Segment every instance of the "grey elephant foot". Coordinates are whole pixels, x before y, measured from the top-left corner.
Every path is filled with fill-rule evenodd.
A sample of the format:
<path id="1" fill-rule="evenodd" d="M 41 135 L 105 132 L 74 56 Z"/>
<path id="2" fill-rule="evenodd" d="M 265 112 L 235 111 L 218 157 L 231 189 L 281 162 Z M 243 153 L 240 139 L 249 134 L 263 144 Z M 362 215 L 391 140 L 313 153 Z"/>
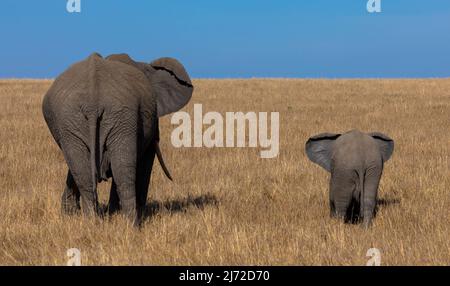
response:
<path id="1" fill-rule="evenodd" d="M 74 199 L 62 199 L 61 208 L 61 213 L 64 215 L 76 215 L 80 214 L 81 207 L 80 206 L 79 202 L 78 202 Z"/>
<path id="2" fill-rule="evenodd" d="M 334 219 L 338 218 L 338 217 L 337 213 L 333 210 L 330 210 L 330 218 Z"/>
<path id="3" fill-rule="evenodd" d="M 102 218 L 103 216 L 102 210 L 99 205 L 98 202 L 92 202 L 84 200 L 82 200 L 82 214 L 87 217 L 98 217 Z"/>
<path id="4" fill-rule="evenodd" d="M 80 213 L 80 208 L 77 207 L 72 205 L 62 205 L 61 209 L 61 213 L 64 215 L 72 216 L 73 215 L 79 215 Z"/>
<path id="5" fill-rule="evenodd" d="M 134 219 L 133 224 L 133 226 L 138 229 L 141 229 L 143 221 L 142 217 L 138 216 Z"/>
<path id="6" fill-rule="evenodd" d="M 362 225 L 362 226 L 364 229 L 368 229 L 370 228 L 372 224 L 372 220 L 370 219 L 364 219 Z"/>

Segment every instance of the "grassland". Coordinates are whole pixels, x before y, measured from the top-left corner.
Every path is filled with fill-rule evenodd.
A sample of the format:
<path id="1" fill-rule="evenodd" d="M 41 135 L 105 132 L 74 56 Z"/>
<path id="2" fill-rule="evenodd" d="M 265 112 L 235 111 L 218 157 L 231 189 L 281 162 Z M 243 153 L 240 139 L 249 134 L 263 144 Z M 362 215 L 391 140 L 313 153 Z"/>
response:
<path id="1" fill-rule="evenodd" d="M 83 265 L 242 265 L 366 265 L 366 250 L 373 247 L 380 249 L 382 265 L 450 265 L 450 79 L 408 80 L 326 80 L 252 79 L 248 80 L 194 80 L 195 90 L 193 99 L 183 110 L 192 113 L 194 103 L 203 103 L 203 111 L 280 111 L 280 155 L 274 159 L 260 159 L 258 148 L 174 148 L 170 143 L 171 125 L 169 116 L 161 119 L 161 146 L 175 182 L 166 179 L 159 165 L 155 164 L 148 201 L 151 214 L 140 231 L 128 226 L 124 218 L 117 216 L 103 220 L 60 216 L 60 199 L 64 186 L 67 168 L 61 153 L 52 139 L 41 114 L 41 101 L 51 82 L 46 80 L 0 80 L 0 265 L 66 265 L 66 250 L 73 247 L 80 248 Z M 328 173 L 306 159 L 303 143 L 311 136 L 324 131 L 343 132 L 355 128 L 365 131 L 380 131 L 394 139 L 396 144 L 394 155 L 386 165 L 379 192 L 379 211 L 372 228 L 366 231 L 357 225 L 346 224 L 329 218 L 328 199 Z M 109 185 L 105 183 L 99 186 L 99 195 L 102 203 L 107 202 Z"/>

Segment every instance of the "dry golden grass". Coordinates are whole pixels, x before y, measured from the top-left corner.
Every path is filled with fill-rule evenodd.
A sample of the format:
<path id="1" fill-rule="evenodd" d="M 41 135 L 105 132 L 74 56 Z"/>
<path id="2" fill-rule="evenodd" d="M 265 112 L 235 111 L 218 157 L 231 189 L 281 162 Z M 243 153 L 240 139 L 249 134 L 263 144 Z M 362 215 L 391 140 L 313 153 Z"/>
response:
<path id="1" fill-rule="evenodd" d="M 173 148 L 170 143 L 170 116 L 161 119 L 161 137 L 163 153 L 175 179 L 173 183 L 167 180 L 156 161 L 148 200 L 155 214 L 147 219 L 141 231 L 129 227 L 120 215 L 108 220 L 88 219 L 77 216 L 68 218 L 60 216 L 60 199 L 64 186 L 67 167 L 45 124 L 41 111 L 41 100 L 52 81 L 22 80 L 0 80 L 0 265 L 65 265 L 67 260 L 66 249 L 74 247 L 81 249 L 82 264 L 119 265 L 132 264 L 161 265 L 363 265 L 367 262 L 366 251 L 372 247 L 380 248 L 382 265 L 450 265 L 450 80 L 291 80 L 254 79 L 250 80 L 195 80 L 195 95 L 185 110 L 192 113 L 193 103 L 203 103 L 203 111 L 280 111 L 280 155 L 274 159 L 260 159 L 258 148 Z M 380 131 L 392 137 L 396 144 L 394 155 L 386 165 L 380 188 L 381 206 L 372 228 L 365 232 L 360 226 L 346 224 L 329 218 L 328 197 L 328 173 L 306 159 L 303 146 L 308 137 L 321 132 L 343 132 L 354 128 L 366 131 Z M 104 204 L 109 196 L 107 183 L 99 186 L 100 199 Z"/>

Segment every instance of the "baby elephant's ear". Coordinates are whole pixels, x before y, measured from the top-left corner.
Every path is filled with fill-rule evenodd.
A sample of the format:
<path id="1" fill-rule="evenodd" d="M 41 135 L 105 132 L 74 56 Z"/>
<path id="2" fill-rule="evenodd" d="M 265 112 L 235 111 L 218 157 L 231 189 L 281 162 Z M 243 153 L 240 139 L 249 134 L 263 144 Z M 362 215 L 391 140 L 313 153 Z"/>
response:
<path id="1" fill-rule="evenodd" d="M 331 171 L 331 163 L 332 147 L 335 141 L 342 134 L 326 133 L 322 133 L 312 137 L 306 142 L 305 149 L 307 155 L 310 160 L 315 163 L 319 165 L 329 172 Z"/>
<path id="2" fill-rule="evenodd" d="M 160 58 L 150 63 L 150 66 L 155 70 L 151 75 L 151 83 L 152 89 L 155 93 L 157 103 L 158 117 L 180 110 L 184 106 L 189 102 L 193 92 L 193 86 L 188 74 L 182 64 L 175 59 L 171 58 Z"/>
<path id="3" fill-rule="evenodd" d="M 377 132 L 373 132 L 368 134 L 370 136 L 375 139 L 375 140 L 379 147 L 381 155 L 382 155 L 383 162 L 386 162 L 391 156 L 393 152 L 394 148 L 394 140 L 385 135 L 381 133 Z"/>

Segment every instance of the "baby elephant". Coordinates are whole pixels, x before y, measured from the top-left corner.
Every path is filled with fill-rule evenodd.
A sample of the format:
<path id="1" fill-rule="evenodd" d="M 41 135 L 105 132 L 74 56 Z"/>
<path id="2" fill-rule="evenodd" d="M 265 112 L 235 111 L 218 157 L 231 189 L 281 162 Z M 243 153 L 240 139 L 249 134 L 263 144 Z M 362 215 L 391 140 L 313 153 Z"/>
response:
<path id="1" fill-rule="evenodd" d="M 363 133 L 357 130 L 353 130 L 343 134 L 323 133 L 310 138 L 306 143 L 305 149 L 307 155 L 310 160 L 319 165 L 331 173 L 330 184 L 330 211 L 332 217 L 337 217 L 344 218 L 346 222 L 351 221 L 355 221 L 362 218 L 364 227 L 369 227 L 374 216 L 377 198 L 377 191 L 383 168 L 383 164 L 391 157 L 394 147 L 394 141 L 386 135 L 377 132 L 371 133 Z"/>

